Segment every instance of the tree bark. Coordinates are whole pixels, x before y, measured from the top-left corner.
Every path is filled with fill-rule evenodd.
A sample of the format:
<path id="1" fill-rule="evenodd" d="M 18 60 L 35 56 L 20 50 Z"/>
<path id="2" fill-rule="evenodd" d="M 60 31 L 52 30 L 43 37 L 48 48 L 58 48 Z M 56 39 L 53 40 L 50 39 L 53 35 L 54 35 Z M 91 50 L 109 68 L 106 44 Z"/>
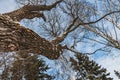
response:
<path id="1" fill-rule="evenodd" d="M 50 10 L 53 8 L 55 8 L 57 4 L 61 3 L 64 0 L 60 0 L 50 5 L 26 5 L 19 9 L 11 12 L 2 14 L 2 16 L 0 13 L 0 52 L 2 53 L 7 52 L 11 52 L 13 51 L 23 53 L 23 52 L 26 53 L 37 53 L 47 57 L 47 58 L 52 59 L 57 59 L 61 54 L 62 49 L 60 45 L 57 45 L 44 39 L 45 38 L 42 38 L 37 34 L 33 31 L 20 25 L 18 22 L 25 18 L 30 19 L 32 19 L 36 17 L 40 18 L 40 17 L 44 19 L 45 22 L 46 20 L 46 19 L 44 15 L 41 11 Z"/>
<path id="2" fill-rule="evenodd" d="M 46 21 L 46 19 L 42 11 L 48 10 L 52 10 L 50 9 L 57 7 L 55 6 L 63 1 L 64 0 L 60 0 L 50 5 L 28 5 L 30 4 L 23 6 L 23 7 L 19 9 L 8 13 L 4 13 L 3 15 L 7 15 L 13 19 L 15 21 L 21 21 L 21 20 L 26 18 L 27 19 L 32 19 L 36 17 L 41 18 L 39 17 L 43 18 L 44 21 Z"/>
<path id="3" fill-rule="evenodd" d="M 59 46 L 57 46 L 48 41 L 43 38 L 42 38 L 37 34 L 31 30 L 22 26 L 18 23 L 14 21 L 8 16 L 4 15 L 0 15 L 0 52 L 8 52 L 17 51 L 15 52 L 20 51 L 30 53 L 37 53 L 47 57 L 47 58 L 52 59 L 57 59 L 61 54 L 61 48 L 60 50 Z"/>

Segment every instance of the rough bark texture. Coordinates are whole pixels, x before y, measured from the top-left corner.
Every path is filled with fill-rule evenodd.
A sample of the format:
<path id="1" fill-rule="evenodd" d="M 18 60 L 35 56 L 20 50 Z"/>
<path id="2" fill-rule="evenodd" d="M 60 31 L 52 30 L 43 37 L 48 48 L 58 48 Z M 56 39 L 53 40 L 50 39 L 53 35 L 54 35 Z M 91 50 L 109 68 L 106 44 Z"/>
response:
<path id="1" fill-rule="evenodd" d="M 0 15 L 0 52 L 4 52 L 19 51 L 17 52 L 21 51 L 29 53 L 37 53 L 47 57 L 47 58 L 52 59 L 56 59 L 60 56 L 61 52 L 61 48 L 60 50 L 59 46 L 56 46 L 43 38 L 42 38 L 37 34 L 31 30 L 22 26 L 18 23 L 14 21 L 8 16 L 4 15 Z"/>
<path id="2" fill-rule="evenodd" d="M 36 17 L 41 18 L 39 17 L 43 18 L 44 21 L 46 21 L 46 19 L 43 13 L 44 12 L 39 12 L 42 11 L 48 10 L 46 11 L 53 9 L 51 8 L 55 8 L 57 4 L 58 4 L 64 0 L 60 0 L 58 1 L 57 1 L 51 5 L 26 5 L 21 8 L 14 11 L 8 13 L 4 13 L 3 15 L 7 15 L 11 17 L 14 21 L 20 21 L 25 18 L 28 19 L 32 19 Z"/>

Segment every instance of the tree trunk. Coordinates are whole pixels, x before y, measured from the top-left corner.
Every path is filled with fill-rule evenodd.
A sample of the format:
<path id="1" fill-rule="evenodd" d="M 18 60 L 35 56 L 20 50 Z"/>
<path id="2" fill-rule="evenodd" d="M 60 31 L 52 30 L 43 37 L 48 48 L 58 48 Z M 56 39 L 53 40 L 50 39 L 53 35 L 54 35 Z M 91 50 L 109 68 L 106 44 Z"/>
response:
<path id="1" fill-rule="evenodd" d="M 57 47 L 59 46 L 56 46 L 50 42 L 46 40 L 43 38 L 42 38 L 37 34 L 31 30 L 22 26 L 18 23 L 14 21 L 8 16 L 4 15 L 0 15 L 0 52 L 11 52 L 13 51 L 18 52 L 20 51 L 30 53 L 37 53 L 47 57 L 47 58 L 52 59 L 56 59 L 60 56 L 61 52 L 61 50 Z"/>

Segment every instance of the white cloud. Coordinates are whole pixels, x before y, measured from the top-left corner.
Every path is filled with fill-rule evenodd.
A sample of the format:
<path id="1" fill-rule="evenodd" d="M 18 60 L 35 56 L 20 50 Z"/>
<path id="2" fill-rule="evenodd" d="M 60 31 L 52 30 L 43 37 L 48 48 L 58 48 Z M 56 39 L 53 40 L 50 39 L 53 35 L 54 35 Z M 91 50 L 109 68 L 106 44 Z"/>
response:
<path id="1" fill-rule="evenodd" d="M 9 11 L 15 10 L 16 6 L 16 4 L 14 0 L 0 0 L 0 13 L 11 12 Z"/>
<path id="2" fill-rule="evenodd" d="M 111 54 L 103 57 L 99 58 L 96 60 L 98 64 L 99 63 L 101 65 L 103 65 L 101 66 L 105 68 L 109 71 L 107 72 L 110 72 L 110 77 L 113 77 L 114 79 L 115 80 L 119 80 L 117 76 L 114 74 L 114 70 L 120 71 L 120 60 L 119 62 L 120 58 L 120 53 L 118 51 L 114 50 Z"/>

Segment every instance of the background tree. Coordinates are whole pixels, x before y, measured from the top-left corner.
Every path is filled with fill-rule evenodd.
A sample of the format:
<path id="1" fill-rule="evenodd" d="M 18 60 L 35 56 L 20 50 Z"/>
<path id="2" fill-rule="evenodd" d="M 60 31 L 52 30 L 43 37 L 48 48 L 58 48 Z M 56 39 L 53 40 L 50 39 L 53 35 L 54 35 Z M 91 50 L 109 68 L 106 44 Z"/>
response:
<path id="1" fill-rule="evenodd" d="M 93 61 L 90 61 L 88 57 L 85 55 L 81 54 L 77 54 L 75 55 L 77 59 L 76 61 L 74 58 L 70 58 L 71 63 L 72 61 L 72 66 L 73 68 L 76 72 L 76 80 L 88 80 L 86 79 L 93 80 L 113 80 L 113 79 L 106 76 L 109 76 L 109 73 L 106 73 L 106 69 L 102 68 L 100 67 L 102 66 L 100 66 Z"/>
<path id="2" fill-rule="evenodd" d="M 3 70 L 2 75 L 1 74 L 2 79 L 7 80 L 9 79 L 14 80 L 18 79 L 19 80 L 25 79 L 28 80 L 44 80 L 48 79 L 49 80 L 53 79 L 53 77 L 45 73 L 45 71 L 49 69 L 49 68 L 42 59 L 38 59 L 38 56 L 33 54 L 32 54 L 19 53 L 12 58 L 16 59 L 12 62 L 12 64 L 7 66 L 7 68 Z"/>
<path id="3" fill-rule="evenodd" d="M 120 73 L 119 72 L 115 70 L 116 71 L 114 71 L 116 76 L 120 79 Z"/>

